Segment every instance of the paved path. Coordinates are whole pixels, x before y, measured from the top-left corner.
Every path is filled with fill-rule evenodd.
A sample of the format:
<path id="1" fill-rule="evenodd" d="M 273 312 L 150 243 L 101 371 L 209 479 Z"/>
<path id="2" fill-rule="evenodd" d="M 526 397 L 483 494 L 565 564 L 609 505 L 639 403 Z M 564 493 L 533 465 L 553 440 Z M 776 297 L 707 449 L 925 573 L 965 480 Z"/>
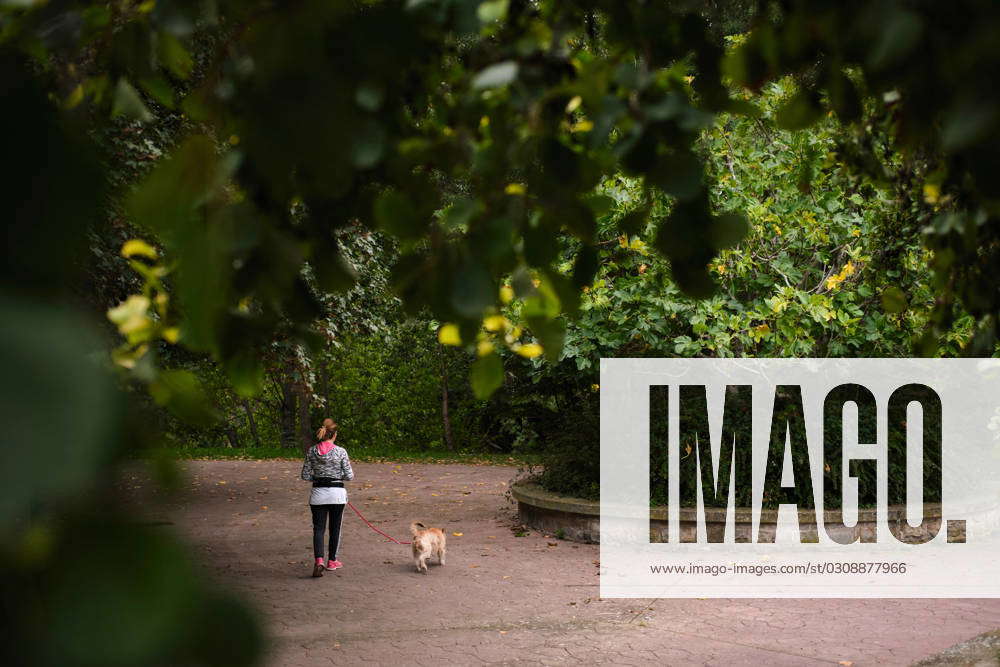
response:
<path id="1" fill-rule="evenodd" d="M 300 464 L 287 461 L 201 461 L 184 463 L 190 489 L 180 502 L 162 503 L 154 519 L 170 520 L 197 546 L 214 574 L 250 598 L 264 615 L 274 642 L 269 665 L 384 664 L 437 665 L 607 663 L 617 664 L 728 665 L 907 664 L 1000 625 L 1000 600 L 602 600 L 598 598 L 598 546 L 568 543 L 533 532 L 519 538 L 512 529 L 516 518 L 507 490 L 515 468 L 496 466 L 406 464 L 355 464 L 356 480 L 349 489 L 353 503 L 383 530 L 404 540 L 411 519 L 442 527 L 448 535 L 448 563 L 421 576 L 412 569 L 408 548 L 385 541 L 347 511 L 343 526 L 342 571 L 311 579 L 311 530 L 306 501 L 309 486 L 299 480 Z"/>

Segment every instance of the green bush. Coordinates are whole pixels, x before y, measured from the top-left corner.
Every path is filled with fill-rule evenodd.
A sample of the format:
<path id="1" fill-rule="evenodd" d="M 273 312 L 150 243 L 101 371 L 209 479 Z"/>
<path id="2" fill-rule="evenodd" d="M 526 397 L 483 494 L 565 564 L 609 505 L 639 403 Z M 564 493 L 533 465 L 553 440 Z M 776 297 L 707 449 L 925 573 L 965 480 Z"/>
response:
<path id="1" fill-rule="evenodd" d="M 474 398 L 468 384 L 468 355 L 461 351 L 439 345 L 433 328 L 426 322 L 409 322 L 398 326 L 388 334 L 352 337 L 332 351 L 328 363 L 329 387 L 322 413 L 331 416 L 339 423 L 345 448 L 363 450 L 367 447 L 420 450 L 447 449 L 442 412 L 442 398 L 445 376 L 448 380 L 449 413 L 454 447 L 460 450 L 479 449 L 478 410 L 481 403 Z"/>

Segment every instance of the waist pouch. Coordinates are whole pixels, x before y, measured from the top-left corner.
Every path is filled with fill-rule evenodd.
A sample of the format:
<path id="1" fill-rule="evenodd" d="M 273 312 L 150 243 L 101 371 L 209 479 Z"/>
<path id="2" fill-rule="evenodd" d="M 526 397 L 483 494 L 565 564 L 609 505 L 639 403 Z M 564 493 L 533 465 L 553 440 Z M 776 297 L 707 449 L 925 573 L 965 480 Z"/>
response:
<path id="1" fill-rule="evenodd" d="M 313 488 L 344 488 L 344 482 L 336 480 L 332 478 L 322 477 L 314 478 L 312 484 Z"/>

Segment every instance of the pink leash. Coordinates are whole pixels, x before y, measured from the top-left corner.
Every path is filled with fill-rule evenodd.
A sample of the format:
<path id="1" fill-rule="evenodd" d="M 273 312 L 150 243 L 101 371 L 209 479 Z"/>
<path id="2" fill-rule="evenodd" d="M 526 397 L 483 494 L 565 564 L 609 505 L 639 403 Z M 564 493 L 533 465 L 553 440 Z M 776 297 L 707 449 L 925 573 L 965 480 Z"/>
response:
<path id="1" fill-rule="evenodd" d="M 412 543 L 408 541 L 399 541 L 385 533 L 368 521 L 354 505 L 350 501 L 347 504 L 369 528 L 393 542 L 399 545 L 408 545 Z"/>

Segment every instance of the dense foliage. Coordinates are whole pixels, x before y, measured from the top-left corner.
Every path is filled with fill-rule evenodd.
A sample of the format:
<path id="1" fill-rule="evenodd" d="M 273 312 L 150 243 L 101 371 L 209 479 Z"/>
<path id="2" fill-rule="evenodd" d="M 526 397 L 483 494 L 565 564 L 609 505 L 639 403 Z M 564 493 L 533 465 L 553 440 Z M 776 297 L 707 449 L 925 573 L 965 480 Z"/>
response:
<path id="1" fill-rule="evenodd" d="M 643 194 L 625 175 L 607 180 L 600 190 L 613 201 L 599 221 L 599 267 L 593 284 L 583 289 L 579 315 L 571 320 L 559 363 L 511 364 L 512 375 L 498 400 L 511 402 L 503 408 L 523 425 L 516 436 L 546 445 L 549 465 L 542 481 L 553 490 L 596 498 L 598 491 L 597 370 L 600 357 L 629 356 L 895 357 L 908 355 L 913 338 L 922 334 L 934 314 L 935 296 L 920 235 L 914 230 L 886 244 L 884 226 L 909 213 L 916 203 L 836 159 L 837 141 L 844 137 L 839 123 L 829 117 L 805 131 L 789 132 L 776 127 L 774 115 L 796 90 L 790 81 L 772 84 L 757 100 L 764 113 L 756 118 L 723 115 L 701 135 L 697 149 L 715 178 L 711 196 L 719 208 L 745 211 L 751 228 L 737 248 L 721 252 L 709 266 L 721 289 L 706 300 L 686 297 L 674 282 L 669 265 L 653 251 L 650 241 L 660 232 L 653 223 L 622 233 L 620 223 Z M 936 354 L 956 355 L 972 336 L 972 319 L 965 315 L 940 341 Z M 559 267 L 569 272 L 579 245 L 567 240 Z M 665 479 L 665 469 L 653 476 L 654 488 Z M 744 469 L 738 482 L 748 488 L 749 469 Z M 670 201 L 656 200 L 654 206 L 668 208 Z M 542 396 L 545 400 L 517 399 L 523 396 Z"/>

